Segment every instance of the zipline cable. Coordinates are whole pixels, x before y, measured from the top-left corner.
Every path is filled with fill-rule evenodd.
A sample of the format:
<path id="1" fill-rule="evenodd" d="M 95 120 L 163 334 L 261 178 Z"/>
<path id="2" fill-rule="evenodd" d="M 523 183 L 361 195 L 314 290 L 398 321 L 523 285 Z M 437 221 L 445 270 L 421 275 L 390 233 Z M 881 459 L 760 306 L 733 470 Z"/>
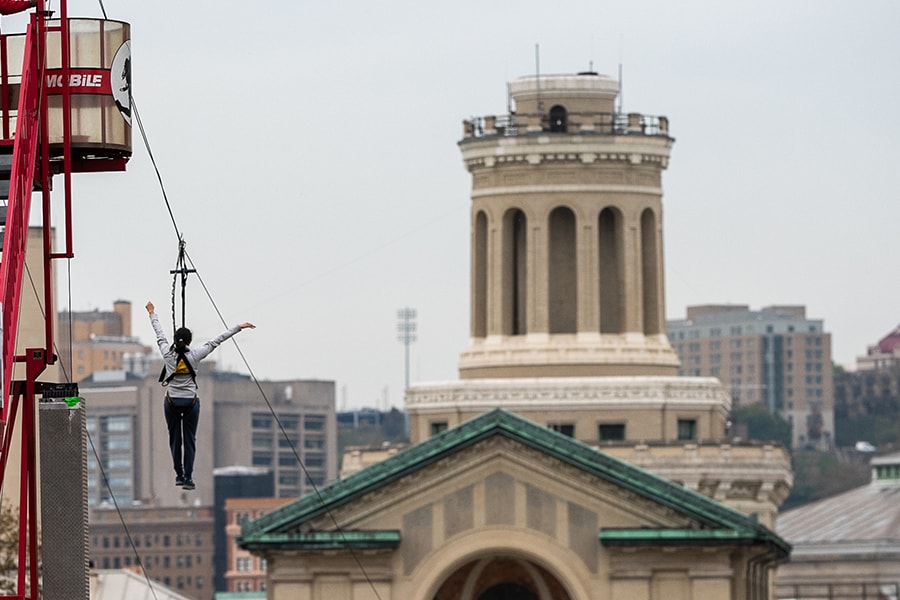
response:
<path id="1" fill-rule="evenodd" d="M 318 486 L 315 482 L 301 458 L 297 449 L 254 372 L 236 339 L 232 337 L 231 339 L 255 385 L 266 404 L 303 473 L 310 485 L 320 504 L 324 508 L 327 504 Z M 343 529 L 337 521 L 332 511 L 325 509 L 326 514 L 358 567 L 378 600 L 382 600 L 381 596 L 373 581 L 364 566 L 357 553 L 350 545 L 344 533 Z M 227 327 L 227 324 L 213 297 L 189 255 L 186 253 L 187 259 L 196 274 L 201 286 L 223 325 Z"/>
<path id="2" fill-rule="evenodd" d="M 149 587 L 154 598 L 157 598 L 155 589 L 144 566 L 131 534 L 126 523 L 125 519 L 113 492 L 107 475 L 89 430 L 86 428 L 88 440 L 104 482 L 108 491 L 114 507 L 118 515 L 124 531 L 127 540 L 135 556 L 137 564 L 141 571 Z"/>
<path id="3" fill-rule="evenodd" d="M 227 328 L 227 323 L 189 255 L 184 248 L 183 238 L 178 227 L 171 204 L 166 193 L 162 177 L 153 154 L 136 104 L 131 96 L 132 107 L 144 145 L 149 155 L 158 179 L 167 210 L 179 241 L 179 255 L 183 254 L 190 267 L 190 272 L 195 273 L 220 320 Z M 240 356 L 273 417 L 278 425 L 294 456 L 324 509 L 325 503 L 324 498 L 315 482 L 301 459 L 297 450 L 254 373 L 235 338 L 231 338 Z M 349 543 L 344 534 L 343 530 L 332 513 L 326 509 L 325 511 L 355 562 L 378 600 L 382 600 L 381 595 L 356 552 Z M 173 308 L 174 306 L 174 282 L 173 284 Z"/>

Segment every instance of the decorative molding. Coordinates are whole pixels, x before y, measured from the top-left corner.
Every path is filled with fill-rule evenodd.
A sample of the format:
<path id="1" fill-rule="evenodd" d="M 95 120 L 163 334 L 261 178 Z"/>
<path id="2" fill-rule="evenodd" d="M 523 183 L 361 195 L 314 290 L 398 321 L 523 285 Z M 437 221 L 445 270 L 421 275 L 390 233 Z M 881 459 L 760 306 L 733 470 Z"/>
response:
<path id="1" fill-rule="evenodd" d="M 655 186 L 644 186 L 624 184 L 551 184 L 549 185 L 535 185 L 488 187 L 473 190 L 470 198 L 475 199 L 500 195 L 527 194 L 592 193 L 611 193 L 644 194 L 658 196 L 662 196 L 662 188 Z"/>
<path id="2" fill-rule="evenodd" d="M 498 407 L 507 408 L 515 407 L 536 409 L 550 405 L 556 410 L 589 406 L 593 407 L 606 406 L 643 408 L 675 404 L 689 406 L 730 405 L 730 397 L 719 381 L 713 378 L 667 377 L 592 377 L 588 378 L 533 378 L 477 379 L 413 384 L 406 392 L 405 404 L 408 411 L 413 414 L 421 410 L 453 407 L 472 410 Z"/>

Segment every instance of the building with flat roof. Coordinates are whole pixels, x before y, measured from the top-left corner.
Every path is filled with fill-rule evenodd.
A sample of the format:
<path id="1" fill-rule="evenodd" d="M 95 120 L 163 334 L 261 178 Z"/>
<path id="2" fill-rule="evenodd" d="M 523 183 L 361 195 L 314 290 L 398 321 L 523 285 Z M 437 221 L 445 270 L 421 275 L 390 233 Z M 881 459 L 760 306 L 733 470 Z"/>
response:
<path id="1" fill-rule="evenodd" d="M 704 305 L 688 307 L 686 318 L 667 321 L 669 338 L 681 360 L 680 373 L 686 376 L 704 376 L 718 378 L 730 392 L 734 408 L 761 403 L 791 423 L 793 448 L 813 446 L 825 449 L 832 447 L 834 439 L 834 392 L 831 335 L 825 331 L 822 319 L 809 319 L 803 306 L 770 306 L 754 311 L 747 305 Z"/>
<path id="2" fill-rule="evenodd" d="M 213 511 L 210 507 L 189 506 L 168 508 L 144 506 L 107 506 L 92 509 L 90 528 L 91 557 L 95 568 L 105 571 L 121 569 L 143 569 L 147 577 L 196 600 L 212 600 L 214 593 L 214 576 Z"/>
<path id="3" fill-rule="evenodd" d="M 142 343 L 138 337 L 132 335 L 132 303 L 126 300 L 118 300 L 113 303 L 113 311 L 60 311 L 58 317 L 57 344 L 60 362 L 67 373 L 71 374 L 71 381 L 79 382 L 91 376 L 99 377 L 102 372 L 126 371 L 141 374 L 146 373 L 151 357 L 156 350 Z"/>
<path id="4" fill-rule="evenodd" d="M 240 534 L 242 526 L 249 521 L 259 518 L 287 504 L 291 500 L 282 498 L 232 498 L 225 501 L 224 509 L 226 517 L 225 534 L 226 539 L 225 570 L 222 575 L 225 584 L 220 591 L 238 593 L 266 592 L 267 559 L 255 555 L 237 545 L 236 541 Z"/>

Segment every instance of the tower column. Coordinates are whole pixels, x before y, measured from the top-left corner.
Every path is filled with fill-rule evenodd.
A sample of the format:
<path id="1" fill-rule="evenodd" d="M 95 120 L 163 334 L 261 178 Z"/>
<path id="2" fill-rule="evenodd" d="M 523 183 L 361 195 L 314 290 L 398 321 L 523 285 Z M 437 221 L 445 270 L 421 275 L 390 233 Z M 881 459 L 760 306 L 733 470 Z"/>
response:
<path id="1" fill-rule="evenodd" d="M 503 215 L 498 216 L 488 212 L 488 226 L 487 247 L 486 251 L 489 258 L 487 268 L 487 336 L 498 336 L 503 334 L 503 324 L 504 320 L 503 309 L 503 251 L 504 243 L 502 221 Z"/>
<path id="2" fill-rule="evenodd" d="M 578 258 L 577 273 L 578 317 L 577 333 L 598 333 L 600 328 L 599 299 L 599 279 L 594 275 L 599 271 L 598 256 L 597 233 L 592 218 L 584 219 L 584 215 L 579 210 L 576 215 L 577 254 Z"/>
<path id="3" fill-rule="evenodd" d="M 530 217 L 529 222 L 530 229 L 529 234 L 528 293 L 527 309 L 528 317 L 528 333 L 549 333 L 549 294 L 547 282 L 549 281 L 549 229 L 546 225 L 548 217 L 546 211 L 542 211 Z"/>
<path id="4" fill-rule="evenodd" d="M 639 224 L 635 222 L 633 215 L 626 213 L 623 231 L 625 238 L 622 248 L 625 267 L 624 278 L 623 327 L 624 333 L 643 333 L 643 300 L 641 275 L 641 232 Z"/>

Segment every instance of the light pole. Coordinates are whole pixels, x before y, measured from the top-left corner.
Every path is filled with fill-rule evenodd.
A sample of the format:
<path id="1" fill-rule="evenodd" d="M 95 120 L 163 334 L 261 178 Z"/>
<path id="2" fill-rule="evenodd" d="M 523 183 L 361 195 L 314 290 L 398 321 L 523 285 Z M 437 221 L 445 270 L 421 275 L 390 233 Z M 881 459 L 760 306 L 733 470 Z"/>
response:
<path id="1" fill-rule="evenodd" d="M 409 389 L 409 352 L 410 344 L 416 341 L 416 310 L 408 307 L 397 310 L 398 323 L 397 327 L 398 331 L 398 340 L 404 344 L 405 348 L 405 389 Z"/>

